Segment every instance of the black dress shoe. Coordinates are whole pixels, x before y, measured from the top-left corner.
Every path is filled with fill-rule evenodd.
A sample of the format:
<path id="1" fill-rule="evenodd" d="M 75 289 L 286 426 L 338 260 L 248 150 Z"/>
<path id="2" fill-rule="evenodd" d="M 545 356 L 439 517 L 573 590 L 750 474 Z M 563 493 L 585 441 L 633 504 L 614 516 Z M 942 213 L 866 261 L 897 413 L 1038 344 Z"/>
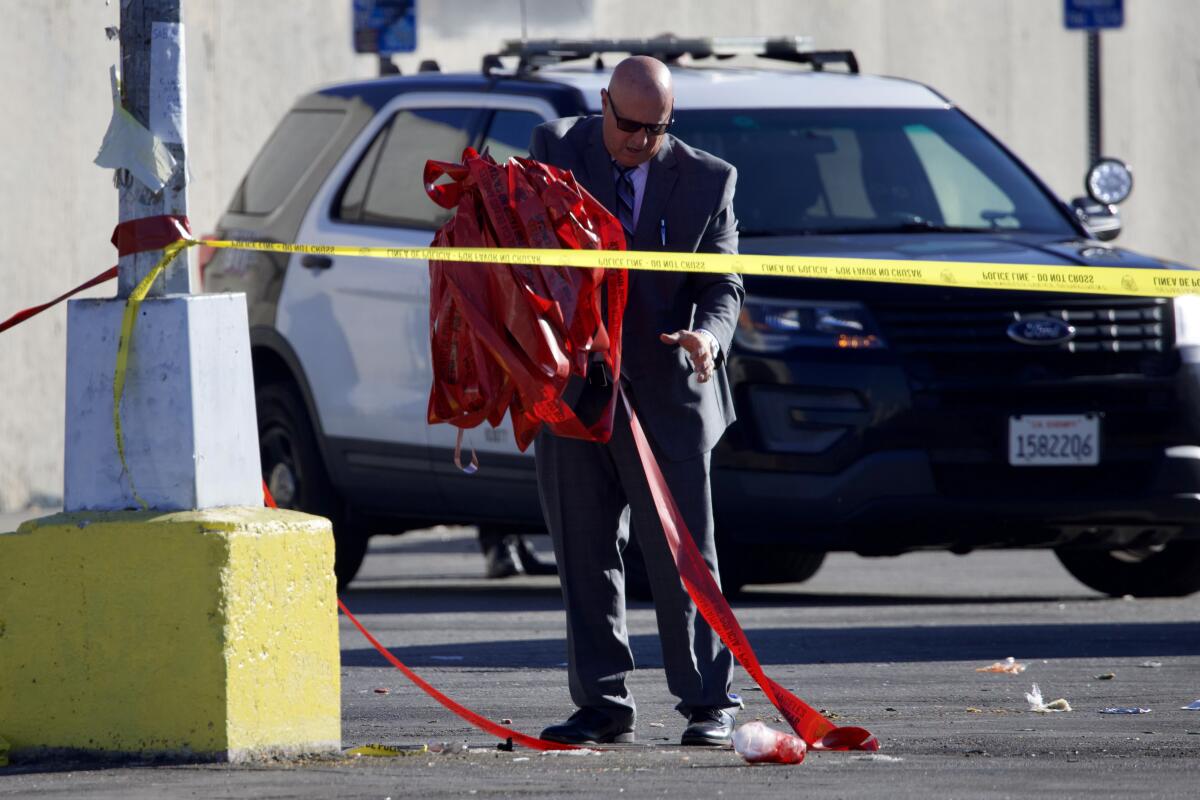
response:
<path id="1" fill-rule="evenodd" d="M 729 746 L 732 741 L 735 719 L 733 714 L 722 708 L 700 708 L 692 711 L 689 717 L 689 723 L 680 739 L 683 746 Z"/>
<path id="2" fill-rule="evenodd" d="M 619 721 L 603 711 L 593 708 L 581 708 L 565 722 L 549 726 L 541 732 L 541 739 L 560 743 L 582 745 L 591 744 L 630 743 L 634 742 L 634 734 L 632 724 Z"/>
<path id="3" fill-rule="evenodd" d="M 515 549 L 521 569 L 528 575 L 534 576 L 541 575 L 557 575 L 557 567 L 554 560 L 544 562 L 524 536 L 516 536 Z"/>
<path id="4" fill-rule="evenodd" d="M 500 534 L 489 531 L 481 531 L 478 538 L 485 562 L 485 577 L 491 579 L 498 579 L 510 577 L 521 574 L 522 570 L 515 544 L 516 536 Z"/>

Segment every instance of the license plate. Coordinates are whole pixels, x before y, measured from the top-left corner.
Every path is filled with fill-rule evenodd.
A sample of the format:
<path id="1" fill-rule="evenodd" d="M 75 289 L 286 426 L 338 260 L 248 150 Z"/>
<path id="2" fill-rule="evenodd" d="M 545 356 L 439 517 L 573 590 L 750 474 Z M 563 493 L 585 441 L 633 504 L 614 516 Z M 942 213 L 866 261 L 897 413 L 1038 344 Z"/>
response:
<path id="1" fill-rule="evenodd" d="M 1086 466 L 1099 464 L 1099 446 L 1100 420 L 1097 414 L 1079 415 L 1033 415 L 1013 416 L 1009 418 L 1009 463 L 1013 466 Z"/>

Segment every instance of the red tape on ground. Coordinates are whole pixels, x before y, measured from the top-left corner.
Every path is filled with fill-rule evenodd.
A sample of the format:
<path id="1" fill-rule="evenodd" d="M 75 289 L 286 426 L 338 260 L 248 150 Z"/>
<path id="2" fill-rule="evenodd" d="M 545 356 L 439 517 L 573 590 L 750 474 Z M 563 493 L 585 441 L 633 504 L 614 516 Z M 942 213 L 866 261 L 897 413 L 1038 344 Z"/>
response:
<path id="1" fill-rule="evenodd" d="M 765 674 L 744 632 L 708 569 L 676 505 L 634 411 L 626 398 L 625 403 L 636 445 L 671 553 L 686 589 L 702 615 L 800 737 L 814 750 L 878 750 L 881 746 L 874 735 L 861 727 L 837 727 L 813 708 Z"/>
<path id="2" fill-rule="evenodd" d="M 414 672 L 397 658 L 372 635 L 349 610 L 339 597 L 336 602 L 341 611 L 383 657 L 430 697 L 461 718 L 478 728 L 502 739 L 511 739 L 513 743 L 539 751 L 560 750 L 575 750 L 580 748 L 576 746 L 547 741 L 517 731 L 494 722 L 456 702 L 438 690 Z M 272 508 L 278 508 L 264 480 L 263 485 L 264 501 L 265 505 Z"/>

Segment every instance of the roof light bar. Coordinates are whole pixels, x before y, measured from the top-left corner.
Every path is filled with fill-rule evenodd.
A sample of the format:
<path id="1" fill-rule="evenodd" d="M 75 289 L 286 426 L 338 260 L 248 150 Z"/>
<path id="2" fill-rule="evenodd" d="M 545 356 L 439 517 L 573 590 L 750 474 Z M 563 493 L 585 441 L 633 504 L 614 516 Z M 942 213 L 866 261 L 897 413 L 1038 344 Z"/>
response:
<path id="1" fill-rule="evenodd" d="M 503 56 L 517 56 L 532 60 L 544 56 L 554 61 L 585 58 L 604 53 L 627 53 L 633 55 L 650 55 L 671 58 L 689 55 L 695 58 L 729 56 L 741 54 L 765 55 L 771 52 L 784 52 L 799 53 L 813 51 L 813 38 L 802 36 L 778 37 L 753 36 L 739 37 L 705 37 L 683 38 L 671 36 L 661 36 L 652 38 L 606 39 L 516 39 L 506 40 L 499 54 Z"/>
<path id="2" fill-rule="evenodd" d="M 596 57 L 597 68 L 601 68 L 600 55 L 607 53 L 654 56 L 668 63 L 676 62 L 685 55 L 695 59 L 711 58 L 726 59 L 739 55 L 752 55 L 764 58 L 810 65 L 814 71 L 822 71 L 827 64 L 843 64 L 850 73 L 859 72 L 857 60 L 851 51 L 824 51 L 815 49 L 813 37 L 801 36 L 766 37 L 762 36 L 681 38 L 670 34 L 652 38 L 608 39 L 506 39 L 499 53 L 486 55 L 483 61 L 483 73 L 488 76 L 504 68 L 499 57 L 516 57 L 520 60 L 514 74 L 523 74 L 547 65 Z"/>

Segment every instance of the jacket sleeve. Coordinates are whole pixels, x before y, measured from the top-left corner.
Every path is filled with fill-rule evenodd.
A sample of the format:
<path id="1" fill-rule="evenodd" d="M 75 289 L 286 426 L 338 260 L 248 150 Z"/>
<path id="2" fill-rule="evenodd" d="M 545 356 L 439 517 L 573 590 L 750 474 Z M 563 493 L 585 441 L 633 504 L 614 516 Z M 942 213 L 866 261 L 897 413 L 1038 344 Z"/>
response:
<path id="1" fill-rule="evenodd" d="M 720 344 L 719 364 L 729 351 L 740 312 L 744 291 L 742 278 L 736 273 L 720 274 L 697 273 L 692 278 L 696 310 L 693 327 L 706 330 L 713 334 Z M 737 176 L 736 169 L 730 167 L 721 190 L 719 200 L 697 247 L 697 252 L 737 254 L 738 250 L 738 238 L 737 223 L 733 208 L 733 201 Z"/>
<path id="2" fill-rule="evenodd" d="M 549 133 L 544 123 L 535 127 L 532 132 L 529 148 L 530 157 L 540 162 L 546 162 L 547 157 Z"/>

